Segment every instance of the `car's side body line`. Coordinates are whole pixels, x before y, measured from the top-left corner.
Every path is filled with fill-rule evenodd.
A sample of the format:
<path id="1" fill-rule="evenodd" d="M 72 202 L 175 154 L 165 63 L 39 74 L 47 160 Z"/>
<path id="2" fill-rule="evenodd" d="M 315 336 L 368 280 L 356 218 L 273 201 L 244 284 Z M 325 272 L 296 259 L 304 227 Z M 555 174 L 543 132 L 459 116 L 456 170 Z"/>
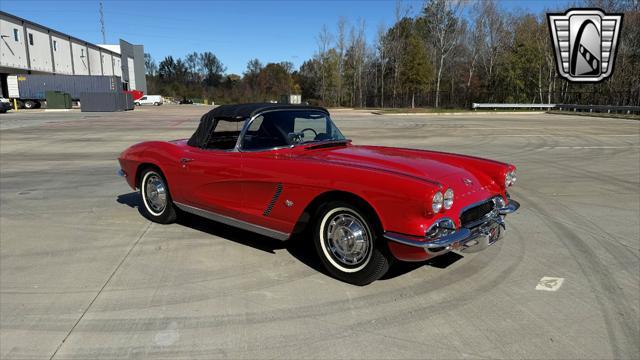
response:
<path id="1" fill-rule="evenodd" d="M 180 209 L 186 212 L 194 214 L 208 219 L 239 228 L 257 233 L 269 237 L 283 241 L 289 239 L 290 234 L 251 223 L 231 217 L 185 204 L 177 202 L 173 203 Z"/>
<path id="2" fill-rule="evenodd" d="M 404 173 L 396 171 L 387 170 L 360 164 L 350 163 L 340 163 L 338 164 L 347 167 L 356 168 L 375 171 L 379 172 L 383 172 L 394 175 L 402 177 L 410 178 L 414 180 L 430 184 L 438 188 L 442 188 L 443 186 L 442 184 L 436 181 L 430 179 L 419 177 Z M 326 160 L 320 159 L 304 159 L 307 161 L 312 161 L 322 163 L 329 165 L 336 164 Z"/>

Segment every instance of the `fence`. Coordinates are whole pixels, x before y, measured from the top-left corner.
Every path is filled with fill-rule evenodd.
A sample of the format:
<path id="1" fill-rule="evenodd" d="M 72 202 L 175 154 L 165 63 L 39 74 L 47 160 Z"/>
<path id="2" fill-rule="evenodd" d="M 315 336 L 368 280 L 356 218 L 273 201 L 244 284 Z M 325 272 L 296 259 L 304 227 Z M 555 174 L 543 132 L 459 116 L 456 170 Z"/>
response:
<path id="1" fill-rule="evenodd" d="M 518 104 L 512 103 L 514 104 L 494 103 L 473 103 L 472 106 L 473 109 L 485 108 L 494 109 L 550 109 L 556 107 L 556 104 Z"/>
<path id="2" fill-rule="evenodd" d="M 475 110 L 483 108 L 488 109 L 548 109 L 546 110 L 556 109 L 562 111 L 585 112 L 608 113 L 637 114 L 640 114 L 640 106 L 627 106 L 605 105 L 589 105 L 567 104 L 519 104 L 497 103 L 473 103 L 471 107 Z"/>
<path id="3" fill-rule="evenodd" d="M 556 107 L 561 111 L 585 112 L 584 111 L 590 112 L 605 113 L 603 112 L 610 113 L 637 114 L 640 114 L 640 106 L 624 106 L 602 105 L 589 105 L 567 104 L 560 104 Z"/>

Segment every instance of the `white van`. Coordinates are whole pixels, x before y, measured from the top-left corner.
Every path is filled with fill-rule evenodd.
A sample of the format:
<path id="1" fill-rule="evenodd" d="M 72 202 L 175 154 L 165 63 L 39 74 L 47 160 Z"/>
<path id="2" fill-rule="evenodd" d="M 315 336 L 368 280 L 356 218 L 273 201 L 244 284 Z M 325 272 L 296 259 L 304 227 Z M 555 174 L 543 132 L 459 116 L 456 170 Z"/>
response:
<path id="1" fill-rule="evenodd" d="M 152 105 L 159 106 L 163 104 L 163 100 L 162 96 L 158 95 L 145 95 L 140 98 L 134 102 L 136 106 L 147 105 Z"/>

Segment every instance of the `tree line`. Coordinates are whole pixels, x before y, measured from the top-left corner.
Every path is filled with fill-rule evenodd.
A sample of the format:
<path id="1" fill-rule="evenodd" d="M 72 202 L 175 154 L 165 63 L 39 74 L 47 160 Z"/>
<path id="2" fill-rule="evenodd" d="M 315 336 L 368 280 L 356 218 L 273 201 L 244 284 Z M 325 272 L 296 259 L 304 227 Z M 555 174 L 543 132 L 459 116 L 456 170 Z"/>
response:
<path id="1" fill-rule="evenodd" d="M 624 13 L 614 73 L 611 78 L 594 85 L 570 83 L 558 75 L 545 13 L 508 13 L 494 0 L 486 0 L 469 3 L 461 1 L 427 0 L 417 14 L 411 15 L 411 11 L 398 1 L 396 5 L 394 23 L 391 27 L 379 26 L 375 40 L 368 42 L 365 36 L 365 21 L 349 24 L 345 18 L 339 18 L 333 31 L 324 25 L 317 36 L 317 52 L 297 69 L 289 62 L 263 64 L 257 59 L 250 60 L 243 75 L 226 74 L 226 68 L 213 53 L 191 53 L 181 60 L 168 56 L 157 65 L 150 55 L 145 54 L 149 91 L 169 96 L 212 99 L 219 103 L 278 100 L 284 94 L 300 93 L 306 102 L 327 106 L 366 107 L 430 107 L 467 108 L 474 102 L 521 103 L 558 103 L 640 105 L 640 4 L 632 0 L 586 0 L 580 6 L 601 8 L 608 13 Z"/>

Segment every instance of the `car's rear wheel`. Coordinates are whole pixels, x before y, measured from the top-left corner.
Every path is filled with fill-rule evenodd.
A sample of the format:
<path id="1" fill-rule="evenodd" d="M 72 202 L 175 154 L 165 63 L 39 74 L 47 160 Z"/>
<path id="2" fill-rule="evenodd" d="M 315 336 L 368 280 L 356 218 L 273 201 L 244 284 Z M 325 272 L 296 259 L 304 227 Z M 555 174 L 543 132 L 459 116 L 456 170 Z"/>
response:
<path id="1" fill-rule="evenodd" d="M 158 102 L 154 102 L 154 106 L 159 106 L 160 104 Z"/>
<path id="2" fill-rule="evenodd" d="M 174 206 L 166 180 L 160 171 L 154 168 L 147 168 L 143 170 L 141 177 L 140 188 L 145 216 L 151 220 L 158 223 L 165 224 L 171 223 L 176 220 L 177 216 L 176 210 Z"/>
<path id="3" fill-rule="evenodd" d="M 320 208 L 314 231 L 314 240 L 317 252 L 324 266 L 331 275 L 340 280 L 357 285 L 366 285 L 380 278 L 388 271 L 390 264 L 390 258 L 385 253 L 383 244 L 378 239 L 379 231 L 371 215 L 346 202 L 338 201 L 331 201 Z"/>

